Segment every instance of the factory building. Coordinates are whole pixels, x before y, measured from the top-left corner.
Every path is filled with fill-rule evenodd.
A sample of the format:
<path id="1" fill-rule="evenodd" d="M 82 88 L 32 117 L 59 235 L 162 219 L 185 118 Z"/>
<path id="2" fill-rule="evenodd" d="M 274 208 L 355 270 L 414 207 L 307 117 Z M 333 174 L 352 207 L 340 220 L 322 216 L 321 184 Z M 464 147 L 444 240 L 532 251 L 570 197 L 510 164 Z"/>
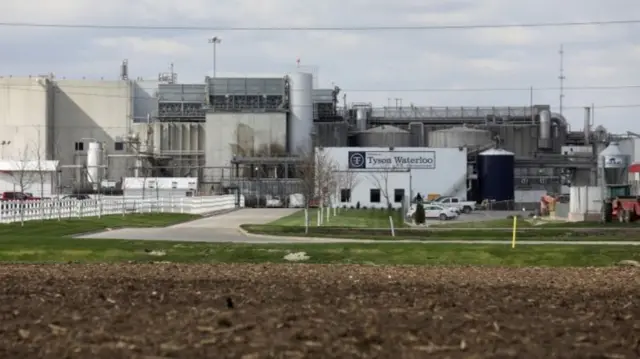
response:
<path id="1" fill-rule="evenodd" d="M 326 147 L 316 149 L 318 158 L 322 158 L 317 166 L 327 166 L 334 175 L 332 203 L 347 207 L 358 206 L 373 208 L 400 207 L 418 194 L 425 197 L 430 194 L 434 195 L 466 197 L 467 187 L 467 151 L 465 147 L 457 148 L 389 147 Z M 324 182 L 318 185 L 324 187 Z M 326 170 L 318 167 L 319 171 Z"/>
<path id="2" fill-rule="evenodd" d="M 435 152 L 437 158 L 453 153 L 466 158 L 465 192 L 455 189 L 456 194 L 479 202 L 489 197 L 509 198 L 511 202 L 536 204 L 545 193 L 568 193 L 570 187 L 599 183 L 596 156 L 613 140 L 619 141 L 620 149 L 637 162 L 637 135 L 616 136 L 601 128 L 592 129 L 591 112 L 586 108 L 584 131 L 571 131 L 562 114 L 553 113 L 548 105 L 512 107 L 427 107 L 413 106 L 375 107 L 367 103 L 346 103 L 346 97 L 339 103 L 340 88 L 314 89 L 312 74 L 294 73 L 272 78 L 205 78 L 202 83 L 180 84 L 173 70 L 153 80 L 129 79 L 127 63 L 123 62 L 119 80 L 69 80 L 46 76 L 0 78 L 0 158 L 7 160 L 58 160 L 58 186 L 65 191 L 78 186 L 93 186 L 104 181 L 122 186 L 125 177 L 196 177 L 201 191 L 217 193 L 239 190 L 259 203 L 263 197 L 285 197 L 301 191 L 300 168 L 314 146 L 336 151 L 336 160 L 344 165 L 349 152 L 375 153 L 383 157 L 394 151 Z M 495 168 L 495 160 L 482 161 L 491 154 L 504 160 L 501 168 L 512 162 L 513 176 L 490 177 L 506 186 L 511 193 L 495 193 L 496 189 L 486 188 L 482 181 L 488 175 L 482 168 Z M 443 184 L 430 184 L 428 188 L 412 182 L 406 190 L 445 194 L 450 190 Z M 398 182 L 405 181 L 407 175 L 393 173 Z M 438 169 L 411 169 L 418 171 L 437 173 Z M 511 153 L 493 153 L 497 149 Z"/>

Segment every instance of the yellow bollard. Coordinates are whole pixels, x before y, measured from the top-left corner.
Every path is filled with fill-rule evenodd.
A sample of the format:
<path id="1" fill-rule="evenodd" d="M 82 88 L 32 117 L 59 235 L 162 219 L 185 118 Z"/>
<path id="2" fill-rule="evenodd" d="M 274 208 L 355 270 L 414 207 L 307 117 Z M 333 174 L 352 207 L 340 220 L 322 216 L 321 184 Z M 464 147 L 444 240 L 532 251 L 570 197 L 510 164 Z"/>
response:
<path id="1" fill-rule="evenodd" d="M 517 221 L 517 216 L 514 216 L 513 226 L 512 241 L 512 248 L 515 248 L 516 242 Z"/>

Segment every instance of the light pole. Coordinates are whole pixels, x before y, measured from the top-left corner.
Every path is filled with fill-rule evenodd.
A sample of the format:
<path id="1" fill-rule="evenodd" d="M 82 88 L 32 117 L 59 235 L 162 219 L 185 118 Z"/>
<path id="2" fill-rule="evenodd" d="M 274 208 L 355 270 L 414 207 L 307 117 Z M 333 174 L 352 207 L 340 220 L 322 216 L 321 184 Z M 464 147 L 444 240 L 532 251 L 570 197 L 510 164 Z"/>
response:
<path id="1" fill-rule="evenodd" d="M 1 148 L 0 159 L 4 159 L 4 150 L 5 146 L 7 146 L 11 144 L 11 141 L 2 140 L 0 143 Z"/>
<path id="2" fill-rule="evenodd" d="M 213 45 L 213 78 L 217 77 L 216 76 L 216 50 L 217 44 L 221 43 L 221 38 L 217 36 L 213 36 L 215 37 L 209 38 L 209 43 Z"/>

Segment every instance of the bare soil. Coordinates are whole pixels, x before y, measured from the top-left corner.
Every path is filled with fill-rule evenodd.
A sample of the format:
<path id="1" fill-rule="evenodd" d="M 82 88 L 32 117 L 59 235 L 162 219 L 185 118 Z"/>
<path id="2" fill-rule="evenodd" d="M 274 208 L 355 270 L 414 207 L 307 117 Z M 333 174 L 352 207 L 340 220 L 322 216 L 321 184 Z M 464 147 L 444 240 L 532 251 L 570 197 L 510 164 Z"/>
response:
<path id="1" fill-rule="evenodd" d="M 188 265 L 155 264 L 147 265 L 0 265 L 0 358 L 244 358 L 520 358 L 640 358 L 640 271 L 636 268 L 576 269 L 452 268 L 296 265 Z"/>

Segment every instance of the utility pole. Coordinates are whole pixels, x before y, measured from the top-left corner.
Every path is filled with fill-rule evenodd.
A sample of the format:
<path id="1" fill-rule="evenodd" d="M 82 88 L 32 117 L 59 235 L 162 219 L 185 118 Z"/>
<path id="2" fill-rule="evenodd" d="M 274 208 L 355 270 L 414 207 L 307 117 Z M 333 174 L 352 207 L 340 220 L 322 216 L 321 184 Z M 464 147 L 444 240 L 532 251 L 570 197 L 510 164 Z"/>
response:
<path id="1" fill-rule="evenodd" d="M 221 43 L 221 41 L 222 41 L 220 37 L 215 36 L 209 39 L 209 43 L 213 45 L 213 73 L 212 77 L 215 78 L 216 76 L 216 59 L 217 55 L 216 50 L 217 44 Z"/>
<path id="2" fill-rule="evenodd" d="M 559 105 L 559 111 L 562 116 L 563 113 L 563 101 L 565 96 L 564 93 L 564 82 L 566 78 L 564 74 L 564 48 L 562 43 L 560 46 L 559 54 L 560 56 L 560 73 L 558 78 L 560 83 Z"/>

